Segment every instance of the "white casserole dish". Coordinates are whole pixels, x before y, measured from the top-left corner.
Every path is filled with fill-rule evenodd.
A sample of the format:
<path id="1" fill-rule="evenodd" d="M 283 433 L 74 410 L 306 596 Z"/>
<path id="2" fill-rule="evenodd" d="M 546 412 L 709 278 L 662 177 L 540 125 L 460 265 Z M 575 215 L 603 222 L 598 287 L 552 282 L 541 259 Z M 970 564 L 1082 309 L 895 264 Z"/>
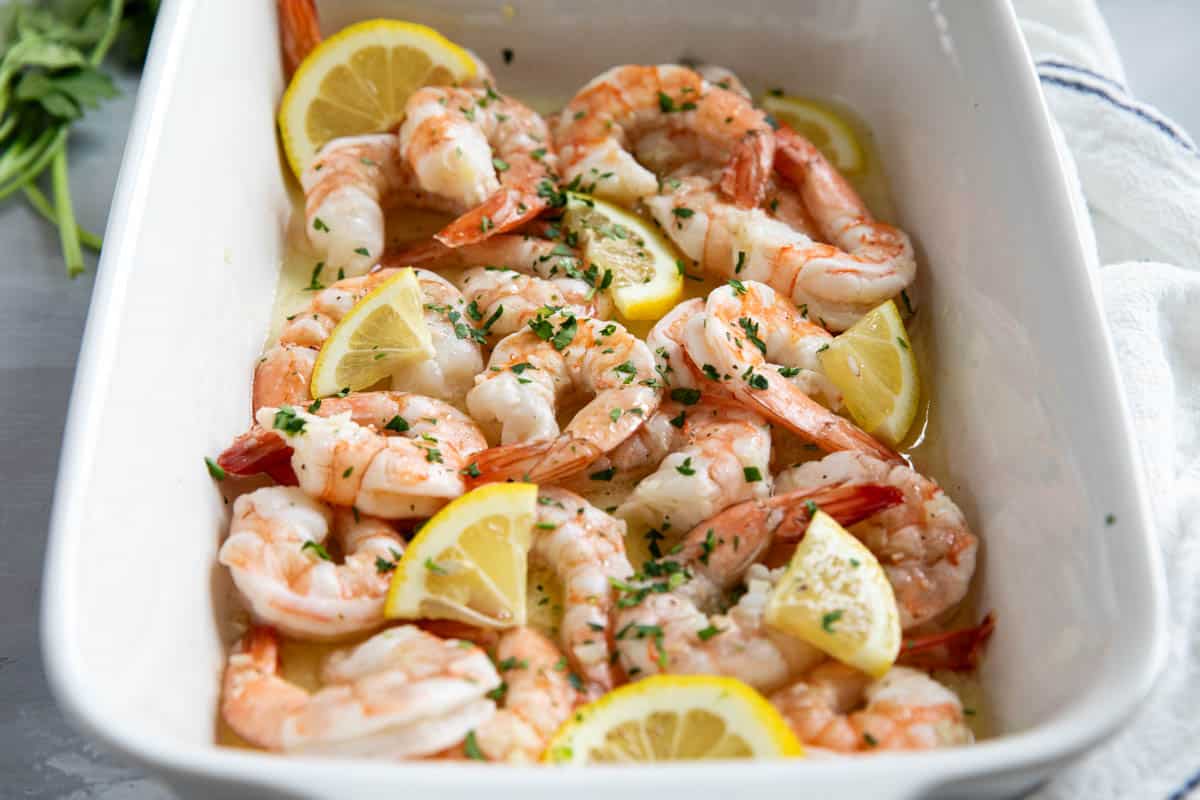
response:
<path id="1" fill-rule="evenodd" d="M 544 770 L 284 758 L 219 748 L 213 743 L 229 584 L 214 558 L 228 515 L 201 463 L 248 425 L 250 369 L 263 343 L 291 208 L 272 117 L 282 88 L 273 5 L 265 0 L 167 0 L 160 18 L 118 187 L 74 389 L 52 520 L 43 609 L 45 661 L 63 710 L 96 737 L 194 797 L 605 797 L 796 797 L 1006 796 L 1027 790 L 1115 729 L 1143 700 L 1164 658 L 1165 590 L 1111 349 L 1087 271 L 1088 257 L 1035 77 L 1010 7 L 1000 3 L 749 0 L 676 4 L 631 0 L 561 3 L 515 0 L 515 17 L 493 0 L 430 3 L 349 0 L 321 8 L 327 32 L 366 16 L 387 15 L 427 22 L 491 62 L 503 89 L 519 96 L 563 95 L 611 64 L 697 57 L 727 65 L 757 88 L 770 84 L 844 100 L 861 114 L 876 134 L 901 224 L 919 244 L 924 315 L 931 315 L 937 349 L 932 383 L 946 459 L 934 469 L 986 541 L 979 602 L 1000 620 L 981 677 L 994 706 L 999 737 L 966 749 L 839 761 L 582 770 Z M 501 48 L 515 50 L 513 65 L 503 66 Z"/>

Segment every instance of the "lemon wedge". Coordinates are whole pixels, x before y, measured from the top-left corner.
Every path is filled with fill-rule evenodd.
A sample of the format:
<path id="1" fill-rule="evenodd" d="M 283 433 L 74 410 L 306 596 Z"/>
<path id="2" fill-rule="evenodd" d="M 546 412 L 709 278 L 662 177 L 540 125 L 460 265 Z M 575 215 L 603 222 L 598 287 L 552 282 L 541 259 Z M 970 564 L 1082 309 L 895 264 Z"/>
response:
<path id="1" fill-rule="evenodd" d="M 813 143 L 839 172 L 852 174 L 863 171 L 866 163 L 864 152 L 850 125 L 827 105 L 813 100 L 784 95 L 769 94 L 761 101 L 761 107 L 778 121 L 785 123 Z"/>
<path id="2" fill-rule="evenodd" d="M 867 432 L 894 447 L 904 439 L 917 414 L 920 396 L 920 382 L 917 364 L 908 335 L 895 303 L 889 300 L 869 312 L 850 328 L 835 338 L 818 356 L 823 371 L 839 390 L 854 421 Z"/>
<path id="3" fill-rule="evenodd" d="M 659 319 L 678 303 L 683 291 L 683 277 L 678 254 L 670 243 L 647 221 L 624 209 L 586 194 L 569 192 L 563 222 L 568 235 L 576 238 L 586 264 L 597 266 L 592 285 L 608 289 L 619 312 L 627 320 L 646 321 Z"/>
<path id="4" fill-rule="evenodd" d="M 427 618 L 456 620 L 481 627 L 504 628 L 526 624 L 526 594 L 527 554 L 530 547 L 538 487 L 527 483 L 498 483 L 484 485 L 454 500 L 432 517 L 405 549 L 395 571 L 385 605 L 385 616 L 392 618 Z"/>
<path id="5" fill-rule="evenodd" d="M 898 655 L 901 643 L 899 614 L 891 584 L 876 558 L 867 548 L 826 513 L 818 511 L 813 517 L 782 578 L 777 582 L 768 599 L 765 618 L 769 625 L 806 641 L 836 659 L 878 678 L 887 672 Z"/>
<path id="6" fill-rule="evenodd" d="M 358 391 L 373 385 L 406 364 L 434 355 L 432 339 L 424 318 L 423 303 L 419 282 L 412 268 L 404 268 L 361 299 L 335 327 L 322 346 L 315 363 L 309 390 L 314 398 L 329 396 L 344 390 Z"/>
<path id="7" fill-rule="evenodd" d="M 352 25 L 321 43 L 300 65 L 283 96 L 278 119 L 287 161 L 298 178 L 324 143 L 339 137 L 392 130 L 403 121 L 405 105 L 411 93 L 424 86 L 460 83 L 476 76 L 476 64 L 468 53 L 428 26 L 398 20 L 374 19 Z"/>
<path id="8" fill-rule="evenodd" d="M 555 734 L 543 756 L 543 762 L 565 764 L 636 763 L 712 759 L 716 760 L 797 757 L 803 755 L 802 746 L 775 708 L 753 689 L 736 679 L 705 675 L 661 675 L 628 684 L 579 709 Z"/>

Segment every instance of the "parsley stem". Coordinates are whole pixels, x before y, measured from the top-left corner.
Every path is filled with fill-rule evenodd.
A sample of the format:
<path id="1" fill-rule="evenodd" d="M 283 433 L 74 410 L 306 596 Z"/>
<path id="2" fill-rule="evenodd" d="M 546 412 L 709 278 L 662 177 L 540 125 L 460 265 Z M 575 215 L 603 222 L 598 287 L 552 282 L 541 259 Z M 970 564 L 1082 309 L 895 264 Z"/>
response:
<path id="1" fill-rule="evenodd" d="M 50 202 L 38 187 L 32 182 L 22 187 L 27 198 L 33 208 L 47 220 L 56 225 L 58 224 L 56 213 Z M 77 234 L 82 245 L 98 252 L 102 246 L 102 238 L 77 224 Z"/>
<path id="2" fill-rule="evenodd" d="M 66 149 L 60 146 L 56 151 L 51 164 L 51 179 L 60 240 L 67 269 L 68 277 L 74 278 L 85 270 L 70 193 Z"/>

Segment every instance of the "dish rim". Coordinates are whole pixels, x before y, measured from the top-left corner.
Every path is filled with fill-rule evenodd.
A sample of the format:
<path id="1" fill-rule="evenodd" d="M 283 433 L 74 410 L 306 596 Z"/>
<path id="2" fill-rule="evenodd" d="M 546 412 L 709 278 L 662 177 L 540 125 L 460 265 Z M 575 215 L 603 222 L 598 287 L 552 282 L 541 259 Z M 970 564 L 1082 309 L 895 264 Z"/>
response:
<path id="1" fill-rule="evenodd" d="M 414 787 L 500 788 L 536 784 L 541 789 L 577 785 L 596 770 L 603 771 L 605 788 L 677 788 L 681 772 L 717 786 L 732 779 L 738 788 L 771 783 L 802 768 L 814 778 L 887 779 L 897 785 L 930 786 L 1019 770 L 1037 772 L 1072 759 L 1115 732 L 1146 699 L 1166 657 L 1166 586 L 1159 547 L 1154 538 L 1143 472 L 1109 330 L 1101 317 L 1077 214 L 1061 155 L 1054 143 L 1049 114 L 1011 3 L 983 4 L 976 13 L 990 15 L 1007 57 L 994 68 L 1012 82 L 1014 94 L 1027 104 L 1029 133 L 1036 141 L 1028 151 L 1046 177 L 1044 197 L 1047 209 L 1056 215 L 1074 263 L 1063 267 L 1082 301 L 1094 306 L 1091 336 L 1100 335 L 1111 388 L 1119 394 L 1120 431 L 1114 433 L 1123 443 L 1136 519 L 1123 521 L 1145 558 L 1135 567 L 1147 591 L 1150 616 L 1139 640 L 1125 642 L 1141 658 L 1126 667 L 1120 695 L 1107 695 L 1105 703 L 1079 701 L 1044 724 L 950 751 L 885 754 L 857 761 L 852 775 L 837 762 L 759 762 L 749 771 L 727 762 L 556 770 L 462 764 L 453 770 L 422 762 L 396 764 L 354 759 L 288 757 L 206 745 L 197 746 L 147 734 L 118 716 L 92 689 L 70 638 L 77 601 L 66 579 L 80 528 L 83 481 L 95 459 L 95 431 L 102 422 L 96 403 L 87 402 L 102 389 L 115 357 L 115 330 L 125 303 L 134 260 L 125 254 L 136 245 L 148 196 L 147 184 L 160 142 L 167 104 L 159 99 L 172 89 L 196 0 L 168 0 L 162 7 L 143 74 L 117 184 L 71 394 L 49 528 L 41 610 L 42 654 L 48 682 L 66 716 L 101 742 L 152 769 L 196 778 L 311 788 L 352 766 L 356 782 L 402 783 Z"/>

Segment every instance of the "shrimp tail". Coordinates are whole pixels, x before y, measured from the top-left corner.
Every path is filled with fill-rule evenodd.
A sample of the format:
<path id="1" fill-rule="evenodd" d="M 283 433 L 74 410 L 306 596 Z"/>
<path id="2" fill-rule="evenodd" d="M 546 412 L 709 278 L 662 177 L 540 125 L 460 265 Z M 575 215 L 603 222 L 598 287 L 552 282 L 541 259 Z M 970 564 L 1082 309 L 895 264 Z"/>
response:
<path id="1" fill-rule="evenodd" d="M 265 473 L 281 485 L 290 486 L 298 485 L 298 481 L 291 465 L 292 449 L 281 436 L 256 424 L 247 432 L 238 436 L 218 457 L 216 464 L 228 474 L 241 477 Z"/>
<path id="2" fill-rule="evenodd" d="M 277 7 L 281 47 L 285 72 L 285 76 L 290 79 L 304 59 L 319 45 L 322 39 L 319 26 L 315 0 L 277 0 Z"/>
<path id="3" fill-rule="evenodd" d="M 784 384 L 789 387 L 781 391 L 750 391 L 743 395 L 773 421 L 791 430 L 827 452 L 846 450 L 865 453 L 885 462 L 901 465 L 905 463 L 899 454 L 871 436 L 846 419 L 825 408 L 799 390 Z"/>
<path id="4" fill-rule="evenodd" d="M 881 484 L 856 484 L 825 487 L 815 491 L 804 489 L 777 495 L 766 502 L 771 505 L 789 510 L 775 532 L 775 537 L 781 541 L 798 541 L 807 529 L 813 509 L 826 512 L 841 525 L 850 526 L 903 502 L 904 495 L 897 487 Z"/>
<path id="5" fill-rule="evenodd" d="M 387 249 L 380 258 L 379 264 L 380 268 L 413 266 L 443 258 L 453 249 L 435 238 Z"/>
<path id="6" fill-rule="evenodd" d="M 720 185 L 721 190 L 734 201 L 737 206 L 747 209 L 756 207 L 762 200 L 776 160 L 776 145 L 774 136 L 750 133 L 740 142 L 723 172 Z"/>
<path id="7" fill-rule="evenodd" d="M 970 671 L 977 667 L 983 655 L 983 650 L 995 628 L 995 616 L 990 611 L 978 625 L 905 640 L 901 648 L 897 663 L 925 670 L 944 669 L 958 671 Z"/>
<path id="8" fill-rule="evenodd" d="M 474 463 L 480 475 L 469 479 L 471 487 L 485 483 L 516 479 L 537 483 L 552 483 L 572 475 L 584 469 L 602 455 L 603 451 L 594 444 L 584 439 L 566 436 L 556 439 L 491 447 L 475 455 Z"/>
<path id="9" fill-rule="evenodd" d="M 537 217 L 547 206 L 547 201 L 539 196 L 514 189 L 501 189 L 479 205 L 459 217 L 436 234 L 434 238 L 439 242 L 451 248 L 477 243 L 494 235 L 510 231 Z"/>

